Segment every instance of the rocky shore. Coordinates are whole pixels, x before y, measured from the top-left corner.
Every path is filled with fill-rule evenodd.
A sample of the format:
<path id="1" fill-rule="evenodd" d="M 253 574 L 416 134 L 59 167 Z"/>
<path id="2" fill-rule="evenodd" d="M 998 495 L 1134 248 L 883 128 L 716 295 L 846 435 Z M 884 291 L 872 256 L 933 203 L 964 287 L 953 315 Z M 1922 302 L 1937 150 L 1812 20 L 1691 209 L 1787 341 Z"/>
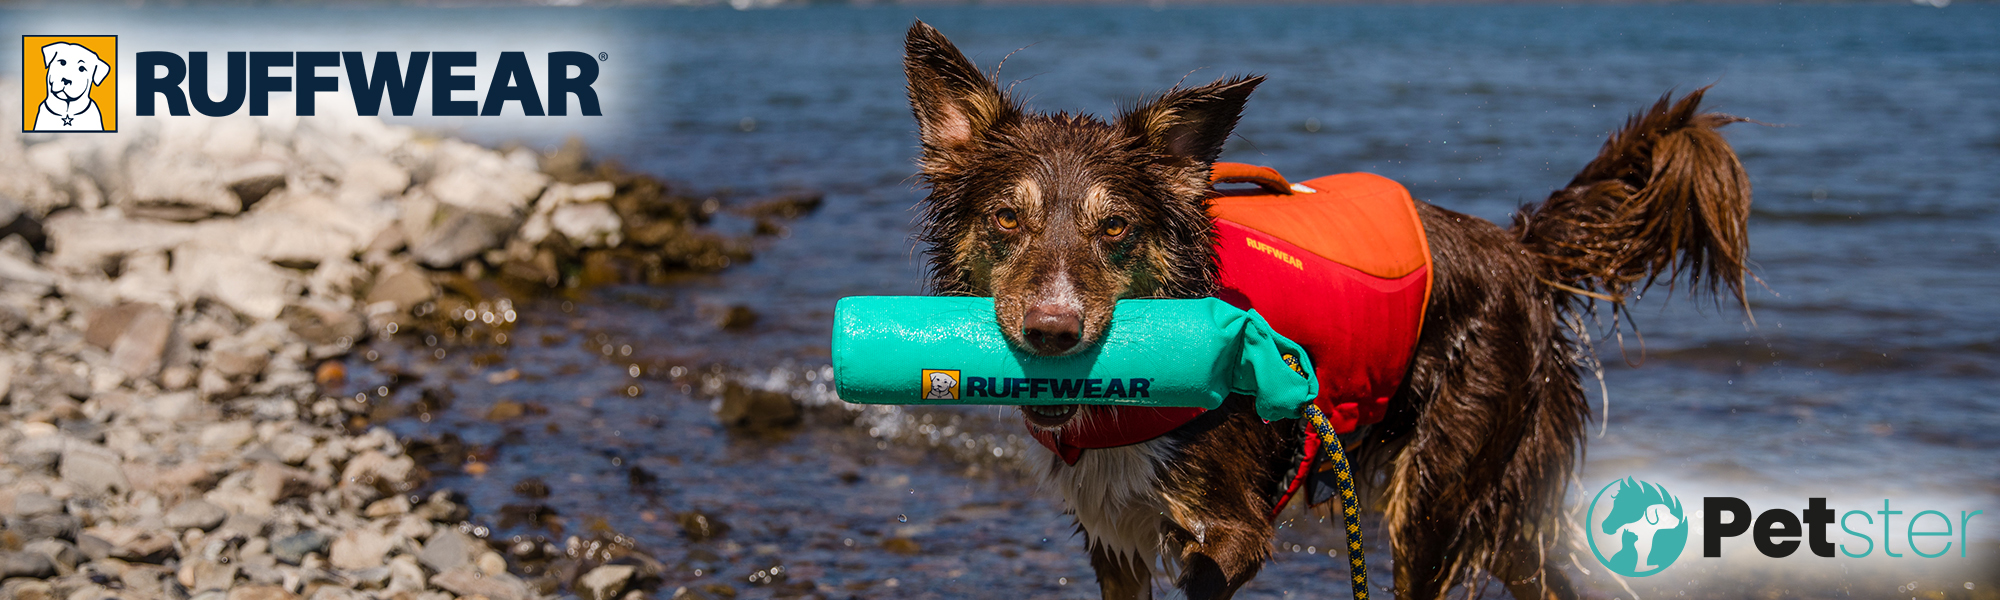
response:
<path id="1" fill-rule="evenodd" d="M 645 556 L 601 557 L 554 576 L 521 577 L 449 490 L 429 490 L 423 469 L 392 434 L 369 423 L 368 394 L 344 395 L 344 358 L 364 342 L 409 335 L 503 345 L 516 315 L 508 294 L 539 293 L 607 282 L 661 281 L 681 272 L 718 270 L 749 258 L 747 236 L 725 236 L 703 226 L 724 207 L 714 198 L 682 195 L 662 182 L 591 163 L 577 144 L 546 155 L 525 149 L 497 151 L 360 117 L 158 118 L 122 124 L 120 134 L 40 135 L 0 130 L 0 469 L 0 598 L 94 600 L 98 598 L 508 600 L 566 594 L 595 599 L 641 595 L 649 568 Z M 782 221 L 817 206 L 816 194 L 781 196 L 735 211 L 760 234 L 782 231 Z"/>

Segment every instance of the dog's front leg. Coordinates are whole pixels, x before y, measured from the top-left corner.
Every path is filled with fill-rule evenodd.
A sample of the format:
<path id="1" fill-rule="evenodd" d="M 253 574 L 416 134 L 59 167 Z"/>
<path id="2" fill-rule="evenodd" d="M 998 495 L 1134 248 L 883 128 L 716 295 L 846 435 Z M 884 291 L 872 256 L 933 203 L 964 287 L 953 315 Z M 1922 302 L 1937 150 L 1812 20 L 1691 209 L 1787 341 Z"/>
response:
<path id="1" fill-rule="evenodd" d="M 1106 600 L 1152 600 L 1150 568 L 1136 559 L 1099 546 L 1094 546 L 1090 552 L 1091 564 L 1099 581 L 1102 597 Z"/>
<path id="2" fill-rule="evenodd" d="M 1181 539 L 1181 556 L 1182 572 L 1177 584 L 1188 600 L 1226 600 L 1257 574 L 1270 552 L 1271 527 L 1260 519 L 1234 523 L 1211 522 L 1195 525 L 1202 530 L 1200 535 L 1187 534 L 1174 536 Z"/>

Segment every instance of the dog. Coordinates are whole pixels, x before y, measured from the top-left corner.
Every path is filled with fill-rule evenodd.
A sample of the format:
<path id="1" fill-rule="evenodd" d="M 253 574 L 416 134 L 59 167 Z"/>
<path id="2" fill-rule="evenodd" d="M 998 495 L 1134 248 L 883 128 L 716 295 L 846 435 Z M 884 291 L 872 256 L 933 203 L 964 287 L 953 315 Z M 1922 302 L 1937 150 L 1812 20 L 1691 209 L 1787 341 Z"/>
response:
<path id="1" fill-rule="evenodd" d="M 38 108 L 34 131 L 104 131 L 102 114 L 90 95 L 91 90 L 102 83 L 110 71 L 110 66 L 94 52 L 83 46 L 66 42 L 54 42 L 41 47 L 47 72 L 47 96 Z"/>
<path id="2" fill-rule="evenodd" d="M 1587 356 L 1573 338 L 1602 300 L 1618 321 L 1626 298 L 1662 280 L 1717 298 L 1725 289 L 1743 304 L 1750 187 L 1741 163 L 1715 129 L 1744 119 L 1697 111 L 1705 88 L 1672 102 L 1669 96 L 1632 118 L 1568 186 L 1519 211 L 1509 228 L 1422 202 L 1416 204 L 1435 271 L 1411 364 L 1382 421 L 1343 436 L 1371 509 L 1381 513 L 1394 563 L 1393 589 L 1399 598 L 1434 598 L 1490 572 L 1517 598 L 1574 598 L 1576 593 L 1548 550 L 1566 533 L 1557 510 L 1580 453 L 1589 412 L 1578 373 Z M 1015 101 L 935 29 L 919 21 L 907 33 L 904 64 L 921 143 L 918 164 L 927 191 L 918 224 L 934 294 L 994 297 L 997 323 L 1017 349 L 1047 357 L 1074 354 L 1101 342 L 1119 298 L 1202 298 L 1214 294 L 1218 277 L 1210 170 L 1261 77 L 1231 77 L 1150 97 L 1108 121 L 1085 115 L 1031 112 Z M 1274 489 L 1282 487 L 1305 434 L 1297 421 L 1264 422 L 1246 397 L 1236 396 L 1169 433 L 1142 443 L 1088 451 L 1073 465 L 1044 450 L 1028 458 L 1073 512 L 1105 599 L 1151 598 L 1156 577 L 1191 600 L 1228 598 L 1255 575 L 1272 553 Z M 1098 413 L 1073 406 L 1021 407 L 1029 431 L 1058 432 Z"/>

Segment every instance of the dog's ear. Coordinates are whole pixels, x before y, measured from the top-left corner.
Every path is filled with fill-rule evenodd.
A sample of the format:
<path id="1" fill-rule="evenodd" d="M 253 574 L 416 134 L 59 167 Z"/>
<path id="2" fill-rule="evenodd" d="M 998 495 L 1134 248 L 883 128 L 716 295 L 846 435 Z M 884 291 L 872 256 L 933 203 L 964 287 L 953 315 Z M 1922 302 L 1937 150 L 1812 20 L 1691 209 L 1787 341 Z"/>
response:
<path id="1" fill-rule="evenodd" d="M 1171 166 L 1206 168 L 1215 161 L 1237 122 L 1250 94 L 1265 78 L 1261 76 L 1237 76 L 1195 88 L 1170 90 L 1152 101 L 1146 102 L 1120 116 L 1118 123 L 1128 134 L 1141 141 Z"/>
<path id="2" fill-rule="evenodd" d="M 63 46 L 72 45 L 64 42 L 45 44 L 41 49 L 44 56 L 44 64 L 45 68 L 49 67 L 55 61 Z"/>
<path id="3" fill-rule="evenodd" d="M 93 86 L 100 85 L 109 73 L 109 65 L 94 53 L 91 53 L 92 59 L 92 70 Z"/>
<path id="4" fill-rule="evenodd" d="M 912 25 L 907 34 L 905 64 L 912 107 L 919 125 L 926 159 L 935 158 L 936 153 L 958 150 L 985 135 L 996 124 L 1017 110 L 994 82 L 982 73 L 940 32 L 919 20 Z"/>

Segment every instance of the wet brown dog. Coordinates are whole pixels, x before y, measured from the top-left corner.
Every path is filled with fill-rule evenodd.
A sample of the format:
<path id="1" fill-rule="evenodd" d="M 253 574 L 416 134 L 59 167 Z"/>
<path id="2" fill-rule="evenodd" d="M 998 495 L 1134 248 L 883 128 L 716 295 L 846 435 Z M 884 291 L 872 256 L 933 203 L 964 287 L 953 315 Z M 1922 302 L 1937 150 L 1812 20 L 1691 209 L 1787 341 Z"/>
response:
<path id="1" fill-rule="evenodd" d="M 1742 302 L 1750 187 L 1737 157 L 1714 129 L 1741 119 L 1698 111 L 1701 90 L 1672 103 L 1665 99 L 1633 118 L 1565 188 L 1519 212 L 1510 228 L 1419 202 L 1433 258 L 1434 285 L 1416 355 L 1386 419 L 1345 439 L 1390 536 L 1398 598 L 1433 598 L 1487 570 L 1504 582 L 1516 598 L 1575 596 L 1548 549 L 1563 535 L 1556 510 L 1580 451 L 1589 410 L 1578 378 L 1582 353 L 1570 336 L 1597 299 L 1609 300 L 1616 318 L 1624 297 L 1662 279 L 1711 294 L 1725 289 Z M 1208 173 L 1260 77 L 1241 77 L 1164 93 L 1107 122 L 1087 116 L 1027 112 L 935 30 L 919 21 L 907 34 L 905 68 L 922 140 L 921 169 L 929 190 L 920 237 L 928 246 L 934 292 L 995 297 L 999 324 L 1018 347 L 1047 356 L 1077 352 L 1101 340 L 1119 298 L 1203 298 L 1217 279 Z M 1227 598 L 1256 574 L 1272 550 L 1271 492 L 1294 464 L 1302 433 L 1297 422 L 1263 423 L 1242 397 L 1156 440 L 1088 452 L 1073 466 L 1050 453 L 1033 459 L 1076 514 L 1105 598 L 1149 598 L 1156 574 L 1193 599 Z M 1024 409 L 1028 427 L 1058 429 L 1093 413 L 1073 406 Z"/>

